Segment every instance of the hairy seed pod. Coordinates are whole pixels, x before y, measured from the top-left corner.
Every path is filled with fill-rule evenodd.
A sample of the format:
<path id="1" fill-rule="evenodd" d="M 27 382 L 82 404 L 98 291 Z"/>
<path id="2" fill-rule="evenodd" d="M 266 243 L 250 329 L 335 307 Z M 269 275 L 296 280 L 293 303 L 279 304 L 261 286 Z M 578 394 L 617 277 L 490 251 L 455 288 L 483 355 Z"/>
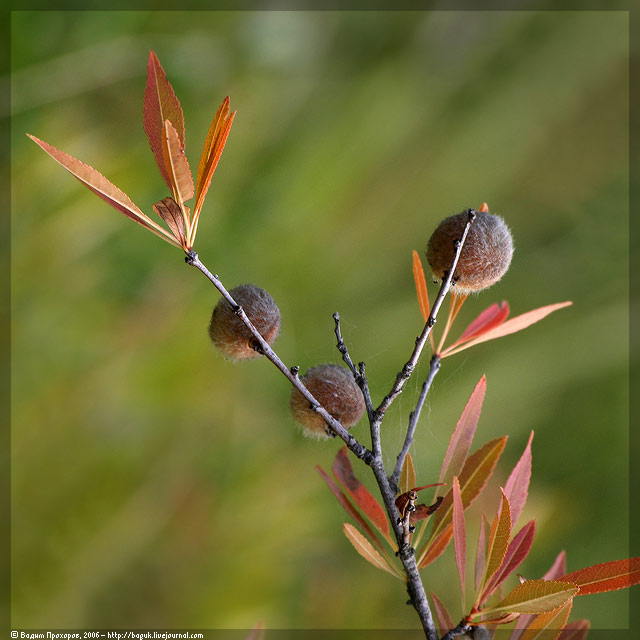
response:
<path id="1" fill-rule="evenodd" d="M 350 372 L 340 366 L 332 364 L 323 364 L 312 368 L 301 379 L 304 385 L 322 406 L 347 429 L 356 424 L 363 415 L 365 408 L 363 396 L 361 391 Z M 294 388 L 291 395 L 290 406 L 294 420 L 302 426 L 306 434 L 315 437 L 326 437 L 325 422 L 323 418 L 312 409 L 308 401 L 298 390 Z"/>
<path id="2" fill-rule="evenodd" d="M 213 343 L 225 357 L 238 360 L 257 358 L 262 354 L 255 348 L 259 346 L 257 341 L 228 302 L 223 298 L 218 302 L 213 311 L 209 328 L 209 334 Z M 244 310 L 247 316 L 268 344 L 271 345 L 278 335 L 280 327 L 280 311 L 272 297 L 264 290 L 252 284 L 244 284 L 236 287 L 229 292 L 233 298 Z"/>
<path id="3" fill-rule="evenodd" d="M 480 291 L 499 281 L 509 267 L 513 253 L 513 241 L 510 231 L 502 218 L 484 211 L 477 211 L 461 252 L 454 276 L 456 288 L 461 294 Z M 427 259 L 435 277 L 442 280 L 451 267 L 455 253 L 455 241 L 460 239 L 469 218 L 468 210 L 444 219 L 435 230 L 429 241 L 427 249 Z"/>

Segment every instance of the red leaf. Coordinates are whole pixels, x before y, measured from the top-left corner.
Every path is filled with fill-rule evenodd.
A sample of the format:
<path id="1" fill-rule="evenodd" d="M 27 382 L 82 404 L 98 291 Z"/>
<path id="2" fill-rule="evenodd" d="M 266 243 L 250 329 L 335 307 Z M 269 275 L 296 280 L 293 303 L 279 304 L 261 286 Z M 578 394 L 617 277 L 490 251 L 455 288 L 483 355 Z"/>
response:
<path id="1" fill-rule="evenodd" d="M 452 521 L 453 523 L 453 531 L 455 558 L 460 580 L 463 605 L 465 610 L 464 599 L 466 576 L 466 532 L 464 516 L 464 508 L 462 502 L 461 492 L 458 477 L 454 475 L 452 485 L 453 509 Z"/>
<path id="2" fill-rule="evenodd" d="M 59 150 L 51 145 L 31 135 L 26 134 L 49 155 L 94 193 L 117 210 L 175 246 L 180 246 L 168 232 L 154 222 L 137 207 L 126 194 L 108 180 L 92 167 Z"/>
<path id="3" fill-rule="evenodd" d="M 364 486 L 360 482 L 354 474 L 348 456 L 348 450 L 345 445 L 338 452 L 334 461 L 332 469 L 335 476 L 342 484 L 352 498 L 371 522 L 389 539 L 389 524 L 384 509 Z"/>
<path id="4" fill-rule="evenodd" d="M 174 199 L 169 196 L 151 206 L 154 210 L 165 222 L 182 247 L 186 250 L 186 239 L 184 219 L 182 212 Z"/>
<path id="5" fill-rule="evenodd" d="M 565 575 L 560 580 L 576 584 L 579 588 L 578 596 L 605 592 L 629 587 L 640 583 L 640 557 L 633 558 L 609 562 L 588 567 Z"/>
<path id="6" fill-rule="evenodd" d="M 559 580 L 562 576 L 566 574 L 566 553 L 564 550 L 559 553 L 554 562 L 550 568 L 544 575 L 542 579 L 549 580 Z"/>
<path id="7" fill-rule="evenodd" d="M 485 514 L 482 513 L 477 544 L 475 570 L 475 579 L 474 583 L 476 592 L 479 590 L 482 578 L 483 578 L 486 564 L 486 554 L 487 550 L 486 545 L 486 534 L 488 523 Z"/>
<path id="8" fill-rule="evenodd" d="M 169 120 L 165 120 L 165 150 L 168 160 L 169 177 L 173 186 L 172 191 L 178 203 L 182 203 L 193 198 L 194 192 L 194 187 L 190 169 L 187 159 L 184 152 L 184 148 L 173 125 Z"/>
<path id="9" fill-rule="evenodd" d="M 480 601 L 485 601 L 494 590 L 508 577 L 517 569 L 527 556 L 530 551 L 533 542 L 535 531 L 535 520 L 530 521 L 518 532 L 509 545 L 500 568 L 489 582 Z"/>
<path id="10" fill-rule="evenodd" d="M 473 321 L 467 326 L 458 340 L 449 347 L 446 351 L 453 348 L 458 345 L 498 326 L 504 322 L 510 313 L 508 302 L 504 301 L 499 305 L 495 303 L 486 309 Z"/>
<path id="11" fill-rule="evenodd" d="M 454 348 L 450 347 L 446 353 L 447 356 L 484 342 L 511 334 L 524 329 L 541 320 L 551 313 L 559 309 L 569 306 L 573 303 L 568 301 L 542 307 L 515 317 L 471 340 Z"/>
<path id="12" fill-rule="evenodd" d="M 590 621 L 586 619 L 582 619 L 568 623 L 565 628 L 558 637 L 558 640 L 585 640 L 590 629 Z"/>
<path id="13" fill-rule="evenodd" d="M 464 409 L 450 440 L 443 462 L 439 482 L 449 484 L 451 483 L 451 478 L 459 473 L 467 457 L 478 423 L 486 390 L 486 378 L 483 374 L 473 391 Z"/>
<path id="14" fill-rule="evenodd" d="M 418 301 L 421 312 L 425 323 L 427 322 L 430 314 L 430 308 L 426 283 L 423 267 L 418 253 L 414 249 L 413 254 L 413 272 Z"/>
<path id="15" fill-rule="evenodd" d="M 321 476 L 325 481 L 336 498 L 347 512 L 362 529 L 368 537 L 380 550 L 384 549 L 383 545 L 376 535 L 359 513 L 353 506 L 338 486 L 324 470 L 317 464 L 316 469 Z"/>
<path id="16" fill-rule="evenodd" d="M 185 144 L 185 132 L 182 108 L 155 53 L 151 51 L 149 56 L 143 112 L 143 120 L 144 128 L 159 170 L 169 189 L 173 191 L 169 162 L 165 149 L 165 120 L 169 120 L 176 131 L 183 148 Z"/>
<path id="17" fill-rule="evenodd" d="M 485 572 L 484 585 L 488 585 L 491 581 L 492 577 L 496 574 L 502 565 L 508 548 L 512 525 L 509 501 L 503 491 L 502 494 L 502 500 L 493 522 L 489 538 L 487 550 L 487 562 Z M 484 602 L 481 598 L 486 595 L 486 590 L 476 603 L 476 607 Z"/>
<path id="18" fill-rule="evenodd" d="M 423 549 L 418 561 L 418 565 L 421 570 L 436 560 L 446 549 L 453 535 L 453 525 L 449 524 L 444 530 L 426 544 Z"/>
<path id="19" fill-rule="evenodd" d="M 511 508 L 512 520 L 514 524 L 517 520 L 527 500 L 529 484 L 531 475 L 531 464 L 532 460 L 531 451 L 531 443 L 535 432 L 531 431 L 530 437 L 523 453 L 520 459 L 512 471 L 505 485 L 505 493 L 509 500 Z"/>
<path id="20" fill-rule="evenodd" d="M 480 212 L 489 212 L 489 208 L 486 202 L 483 202 L 479 209 L 477 210 Z"/>
<path id="21" fill-rule="evenodd" d="M 448 630 L 455 628 L 455 625 L 452 618 L 447 609 L 440 599 L 436 595 L 433 591 L 430 594 L 433 602 L 435 611 L 438 621 L 440 631 L 444 634 Z"/>

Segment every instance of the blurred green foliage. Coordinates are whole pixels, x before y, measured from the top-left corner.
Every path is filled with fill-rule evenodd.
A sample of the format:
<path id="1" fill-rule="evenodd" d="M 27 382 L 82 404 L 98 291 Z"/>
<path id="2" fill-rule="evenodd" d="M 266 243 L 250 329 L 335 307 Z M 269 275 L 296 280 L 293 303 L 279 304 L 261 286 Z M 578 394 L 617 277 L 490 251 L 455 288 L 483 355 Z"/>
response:
<path id="1" fill-rule="evenodd" d="M 439 219 L 485 201 L 512 226 L 517 249 L 510 273 L 490 291 L 467 301 L 453 334 L 494 301 L 509 300 L 513 314 L 570 298 L 575 304 L 518 335 L 476 347 L 442 363 L 413 448 L 420 484 L 436 481 L 449 435 L 476 381 L 486 372 L 489 390 L 474 447 L 501 434 L 511 435 L 494 484 L 474 513 L 495 509 L 498 490 L 534 428 L 534 468 L 530 501 L 522 519 L 537 518 L 537 540 L 521 573 L 535 578 L 566 548 L 570 570 L 628 556 L 628 14 L 618 12 L 14 12 L 12 16 L 12 591 L 12 627 L 162 627 L 249 628 L 260 618 L 271 628 L 406 628 L 418 625 L 400 585 L 360 560 L 340 531 L 345 516 L 313 468 L 329 466 L 339 443 L 305 440 L 288 417 L 289 386 L 266 361 L 231 365 L 210 348 L 205 327 L 218 296 L 202 276 L 184 266 L 181 254 L 121 216 L 84 189 L 23 135 L 28 131 L 95 167 L 128 193 L 145 211 L 166 194 L 142 130 L 141 115 L 148 50 L 155 49 L 185 109 L 188 157 L 195 168 L 210 119 L 225 94 L 238 114 L 203 213 L 196 250 L 229 287 L 249 280 L 271 291 L 284 316 L 277 350 L 289 365 L 337 362 L 331 313 L 341 311 L 344 335 L 355 360 L 365 360 L 374 398 L 379 400 L 408 356 L 421 324 L 411 273 L 411 249 L 422 251 Z M 589 616 L 597 629 L 628 626 L 628 593 L 619 592 L 576 601 L 573 616 Z M 385 421 L 384 440 L 391 464 L 425 370 L 425 361 Z M 460 617 L 456 570 L 449 553 L 424 572 L 425 583 Z M 364 420 L 354 432 L 367 441 Z"/>

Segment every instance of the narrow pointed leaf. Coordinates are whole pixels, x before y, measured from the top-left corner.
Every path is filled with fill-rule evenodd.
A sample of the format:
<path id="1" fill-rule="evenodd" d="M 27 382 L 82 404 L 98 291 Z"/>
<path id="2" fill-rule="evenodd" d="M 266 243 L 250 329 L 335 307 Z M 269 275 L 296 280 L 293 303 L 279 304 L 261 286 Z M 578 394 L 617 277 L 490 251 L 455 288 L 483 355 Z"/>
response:
<path id="1" fill-rule="evenodd" d="M 571 305 L 573 303 L 569 301 L 542 307 L 515 317 L 465 343 L 448 350 L 446 355 L 452 355 L 470 347 L 484 342 L 505 336 L 522 330 L 541 320 L 552 312 Z"/>
<path id="2" fill-rule="evenodd" d="M 452 629 L 456 626 L 453 622 L 453 620 L 446 607 L 433 591 L 430 594 L 432 599 L 440 631 L 444 634 L 448 630 Z"/>
<path id="3" fill-rule="evenodd" d="M 512 525 L 509 501 L 503 491 L 502 496 L 501 504 L 494 519 L 489 537 L 487 552 L 487 565 L 485 571 L 485 577 L 484 584 L 487 585 L 491 579 L 501 566 L 505 557 L 509 543 Z"/>
<path id="4" fill-rule="evenodd" d="M 196 203 L 194 209 L 194 216 L 198 217 L 212 178 L 224 148 L 236 112 L 230 113 L 230 102 L 228 96 L 219 108 L 212 122 L 204 145 L 199 164 L 196 183 Z"/>
<path id="5" fill-rule="evenodd" d="M 418 253 L 414 249 L 413 254 L 413 272 L 415 284 L 419 306 L 425 323 L 427 322 L 430 314 L 430 308 L 425 276 L 422 264 Z"/>
<path id="6" fill-rule="evenodd" d="M 572 598 L 563 605 L 552 611 L 540 614 L 534 617 L 521 637 L 521 640 L 556 640 L 567 623 L 573 604 Z"/>
<path id="7" fill-rule="evenodd" d="M 466 577 L 466 532 L 463 506 L 459 481 L 457 476 L 453 476 L 452 485 L 453 512 L 452 516 L 455 558 L 460 580 L 463 608 L 465 610 L 464 600 Z"/>
<path id="8" fill-rule="evenodd" d="M 77 179 L 98 196 L 117 210 L 136 222 L 155 233 L 173 245 L 179 246 L 172 236 L 165 230 L 154 222 L 139 209 L 124 192 L 114 185 L 94 168 L 61 151 L 49 144 L 32 135 L 27 134 L 30 138 Z"/>
<path id="9" fill-rule="evenodd" d="M 374 532 L 351 503 L 335 482 L 331 478 L 319 465 L 316 465 L 316 469 L 321 476 L 325 481 L 334 495 L 345 510 L 361 528 L 370 541 L 374 544 L 381 550 L 383 550 L 383 546 L 381 542 Z"/>
<path id="10" fill-rule="evenodd" d="M 168 166 L 170 173 L 170 179 L 173 186 L 172 190 L 178 202 L 183 204 L 194 196 L 194 187 L 190 169 L 187 159 L 184 152 L 184 148 L 174 126 L 169 120 L 165 120 L 165 135 L 166 151 L 169 162 Z"/>
<path id="11" fill-rule="evenodd" d="M 558 580 L 567 573 L 566 568 L 566 553 L 564 550 L 559 553 L 554 562 L 548 571 L 544 574 L 543 579 L 548 580 Z"/>
<path id="12" fill-rule="evenodd" d="M 169 162 L 165 149 L 165 121 L 169 120 L 175 129 L 183 149 L 185 142 L 185 133 L 183 112 L 179 101 L 175 94 L 155 53 L 151 51 L 149 55 L 143 113 L 143 123 L 145 131 L 159 170 L 168 187 L 172 190 L 172 183 Z"/>
<path id="13" fill-rule="evenodd" d="M 495 303 L 486 309 L 475 318 L 465 329 L 458 340 L 448 348 L 451 349 L 460 344 L 476 337 L 502 324 L 507 318 L 510 312 L 508 302 L 504 301 L 499 305 Z"/>
<path id="14" fill-rule="evenodd" d="M 151 206 L 153 210 L 163 219 L 177 240 L 183 248 L 186 248 L 186 235 L 183 215 L 177 203 L 171 197 L 167 197 Z"/>
<path id="15" fill-rule="evenodd" d="M 359 531 L 352 525 L 344 522 L 343 529 L 346 536 L 359 554 L 373 566 L 389 573 L 395 577 L 399 577 L 397 573 L 394 571 L 383 557 Z"/>
<path id="16" fill-rule="evenodd" d="M 467 458 L 459 476 L 463 504 L 466 509 L 481 492 L 491 475 L 507 441 L 507 436 L 493 440 L 487 443 Z M 450 490 L 445 496 L 442 504 L 433 517 L 433 530 L 430 538 L 434 538 L 451 522 L 452 514 L 452 494 Z"/>
<path id="17" fill-rule="evenodd" d="M 503 624 L 507 624 L 519 618 L 522 615 L 518 613 L 507 613 L 495 617 L 491 617 L 474 622 L 470 622 L 470 626 L 479 625 L 492 625 L 494 626 Z"/>
<path id="18" fill-rule="evenodd" d="M 570 622 L 569 622 L 559 636 L 558 640 L 585 640 L 591 627 L 590 626 L 590 621 L 586 619 L 582 619 Z"/>
<path id="19" fill-rule="evenodd" d="M 528 442 L 522 455 L 512 471 L 505 485 L 505 493 L 509 500 L 512 518 L 514 525 L 517 520 L 525 505 L 527 499 L 530 479 L 531 475 L 531 467 L 532 461 L 531 446 L 534 433 L 532 430 Z"/>
<path id="20" fill-rule="evenodd" d="M 366 488 L 360 482 L 354 474 L 348 455 L 348 450 L 345 446 L 340 449 L 333 463 L 333 472 L 352 498 L 360 508 L 367 518 L 389 539 L 389 523 L 384 510 L 380 504 Z"/>
<path id="21" fill-rule="evenodd" d="M 245 640 L 264 640 L 265 636 L 265 629 L 263 621 L 259 621 L 254 627 Z"/>
<path id="22" fill-rule="evenodd" d="M 481 582 L 484 576 L 486 564 L 487 543 L 486 536 L 488 524 L 485 514 L 483 512 L 482 514 L 479 531 L 476 553 L 474 584 L 476 592 L 479 591 Z"/>
<path id="23" fill-rule="evenodd" d="M 418 565 L 421 570 L 433 562 L 444 553 L 453 535 L 453 524 L 449 522 L 449 525 L 445 528 L 434 538 L 425 544 L 419 556 Z"/>
<path id="24" fill-rule="evenodd" d="M 525 614 L 538 614 L 553 610 L 563 605 L 576 595 L 579 588 L 567 582 L 562 582 L 538 580 L 528 580 L 523 583 L 517 585 L 504 599 L 494 606 L 485 608 L 481 613 L 493 613 L 501 611 Z"/>
<path id="25" fill-rule="evenodd" d="M 478 210 L 480 212 L 485 212 L 485 213 L 489 212 L 489 208 L 487 203 L 485 202 L 484 201 Z"/>
<path id="26" fill-rule="evenodd" d="M 576 584 L 579 588 L 578 596 L 605 592 L 630 587 L 640 583 L 640 557 L 631 558 L 595 565 L 568 574 L 559 579 Z"/>
<path id="27" fill-rule="evenodd" d="M 412 488 L 416 485 L 416 477 L 414 464 L 410 453 L 407 453 L 402 468 L 399 480 L 399 489 L 401 494 L 408 492 Z"/>
<path id="28" fill-rule="evenodd" d="M 453 476 L 459 474 L 468 455 L 478 423 L 486 391 L 486 378 L 483 374 L 473 391 L 466 405 L 451 437 L 443 462 L 439 482 L 450 484 Z"/>
<path id="29" fill-rule="evenodd" d="M 529 522 L 520 530 L 509 544 L 502 563 L 499 569 L 487 584 L 484 597 L 485 600 L 497 587 L 517 569 L 527 556 L 532 546 L 535 532 L 535 520 Z"/>

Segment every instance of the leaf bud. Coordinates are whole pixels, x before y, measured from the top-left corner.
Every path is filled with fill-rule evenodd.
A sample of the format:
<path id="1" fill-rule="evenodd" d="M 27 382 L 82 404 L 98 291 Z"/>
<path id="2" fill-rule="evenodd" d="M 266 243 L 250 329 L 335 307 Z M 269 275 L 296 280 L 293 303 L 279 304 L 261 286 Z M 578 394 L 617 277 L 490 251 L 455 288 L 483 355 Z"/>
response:
<path id="1" fill-rule="evenodd" d="M 259 344 L 243 321 L 226 299 L 221 298 L 213 310 L 209 328 L 209 334 L 213 343 L 224 356 L 234 360 L 252 359 L 260 356 Z M 236 287 L 229 292 L 233 298 L 244 310 L 247 316 L 267 343 L 271 345 L 278 335 L 280 327 L 280 311 L 272 297 L 264 290 L 252 284 L 244 284 Z"/>
<path id="2" fill-rule="evenodd" d="M 461 252 L 454 276 L 456 290 L 463 294 L 480 291 L 489 287 L 501 279 L 508 269 L 513 255 L 513 240 L 509 229 L 502 218 L 481 209 L 475 212 L 475 218 L 470 228 Z M 444 219 L 435 230 L 429 241 L 426 255 L 434 276 L 440 280 L 444 279 L 453 262 L 456 248 L 455 243 L 461 238 L 469 218 L 469 210 Z"/>
<path id="3" fill-rule="evenodd" d="M 362 416 L 365 410 L 365 405 L 362 393 L 350 372 L 338 365 L 330 364 L 322 364 L 308 370 L 301 381 L 318 402 L 347 429 L 356 424 Z M 311 407 L 309 402 L 298 390 L 294 388 L 291 395 L 290 406 L 294 420 L 302 426 L 307 435 L 318 438 L 326 437 L 326 424 L 323 418 Z"/>

